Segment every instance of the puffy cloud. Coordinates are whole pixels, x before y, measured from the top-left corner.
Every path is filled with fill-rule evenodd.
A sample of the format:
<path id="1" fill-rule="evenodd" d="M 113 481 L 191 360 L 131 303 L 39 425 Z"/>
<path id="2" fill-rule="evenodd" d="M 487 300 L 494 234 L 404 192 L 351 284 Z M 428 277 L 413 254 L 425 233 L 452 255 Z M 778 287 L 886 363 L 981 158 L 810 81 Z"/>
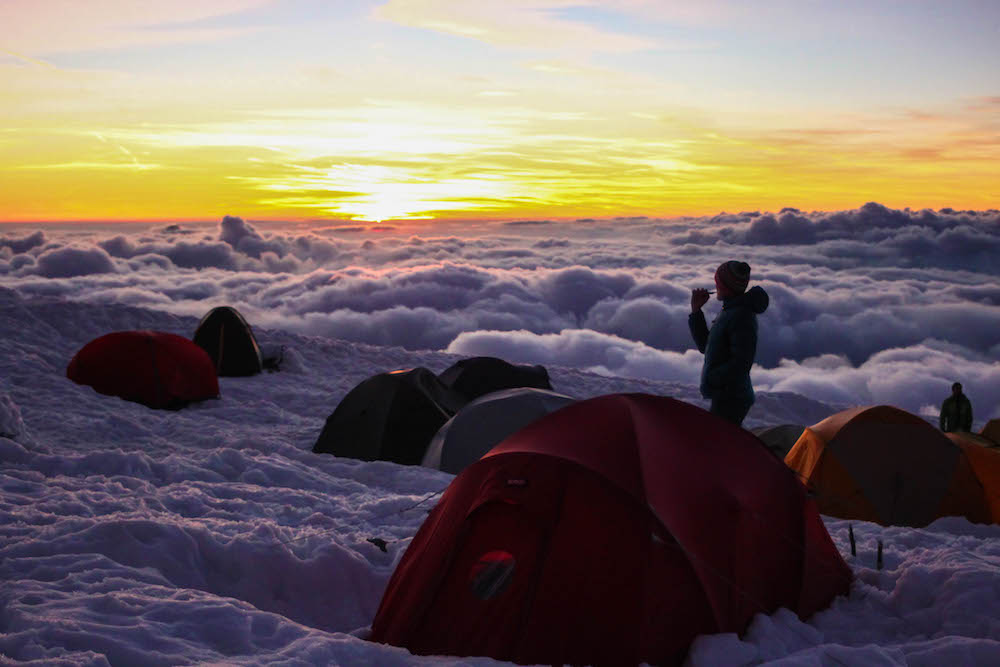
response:
<path id="1" fill-rule="evenodd" d="M 167 287 L 161 289 L 161 293 L 168 298 L 175 301 L 206 301 L 212 299 L 220 294 L 220 288 L 218 284 L 212 281 L 202 280 L 193 280 L 191 281 L 186 281 L 175 287 Z"/>
<path id="2" fill-rule="evenodd" d="M 410 270 L 394 270 L 386 272 L 359 270 L 332 273 L 321 272 L 306 281 L 284 285 L 261 294 L 264 304 L 290 303 L 294 300 L 296 310 L 300 312 L 328 312 L 345 309 L 363 313 L 369 313 L 395 306 L 432 308 L 443 311 L 464 308 L 471 305 L 490 278 L 488 273 L 472 267 L 447 264 Z"/>
<path id="3" fill-rule="evenodd" d="M 934 303 L 934 294 L 918 294 L 897 304 L 872 302 L 845 303 L 842 298 L 813 294 L 796 297 L 771 294 L 774 312 L 769 311 L 759 318 L 760 332 L 757 358 L 764 364 L 774 364 L 781 358 L 799 359 L 828 353 L 841 354 L 858 364 L 882 349 L 908 346 L 927 339 L 938 339 L 951 341 L 973 350 L 985 351 L 997 343 L 1000 336 L 1000 307 L 968 303 Z M 886 294 L 884 300 L 899 299 L 898 295 Z"/>
<path id="4" fill-rule="evenodd" d="M 943 251 L 958 256 L 981 255 L 991 255 L 995 258 L 1000 251 L 1000 236 L 996 232 L 990 233 L 983 229 L 965 225 L 944 230 L 937 236 L 937 241 Z"/>
<path id="5" fill-rule="evenodd" d="M 250 225 L 239 218 L 228 216 L 219 225 L 218 239 L 207 237 L 198 240 L 179 240 L 176 225 L 160 230 L 160 236 L 133 238 L 120 234 L 110 238 L 97 240 L 97 244 L 113 257 L 130 259 L 140 255 L 161 256 L 180 268 L 207 269 L 217 268 L 233 271 L 249 270 L 270 273 L 292 272 L 301 273 L 354 255 L 344 252 L 344 245 L 323 239 L 312 234 L 296 236 L 269 235 L 264 237 Z M 184 230 L 184 234 L 192 234 L 193 230 Z"/>
<path id="6" fill-rule="evenodd" d="M 4 273 L 16 272 L 27 267 L 31 267 L 35 265 L 36 261 L 33 256 L 26 254 L 20 254 L 15 256 L 14 256 L 8 261 L 4 262 L 5 266 L 5 269 L 0 269 Z"/>
<path id="7" fill-rule="evenodd" d="M 991 416 L 1000 415 L 1000 363 L 993 357 L 971 353 L 964 347 L 936 340 L 928 341 L 902 348 L 892 348 L 876 353 L 858 366 L 843 358 L 837 358 L 832 355 L 800 361 L 783 360 L 776 368 L 754 370 L 753 376 L 757 387 L 767 391 L 789 391 L 809 396 L 824 402 L 854 404 L 887 404 L 899 406 L 912 412 L 928 412 L 926 406 L 934 406 L 929 412 L 936 414 L 942 402 L 950 393 L 951 384 L 959 380 L 974 403 L 975 424 L 980 425 Z"/>
<path id="8" fill-rule="evenodd" d="M 742 245 L 754 247 L 787 246 L 813 246 L 804 252 L 810 260 L 824 265 L 841 267 L 855 264 L 909 266 L 939 266 L 990 271 L 991 259 L 1000 247 L 1000 211 L 955 211 L 950 209 L 914 211 L 891 209 L 871 201 L 858 209 L 831 213 L 803 213 L 795 209 L 785 208 L 778 215 L 746 213 L 703 219 L 701 225 L 687 229 L 672 229 L 668 226 L 656 227 L 674 245 L 712 246 L 718 244 Z"/>
<path id="9" fill-rule="evenodd" d="M 703 356 L 694 349 L 681 353 L 658 350 L 641 343 L 590 330 L 568 329 L 556 333 L 538 334 L 527 331 L 504 332 L 496 331 L 465 332 L 456 337 L 445 351 L 468 356 L 483 355 L 496 356 L 520 363 L 549 364 L 580 368 L 600 373 L 698 384 Z"/>
<path id="10" fill-rule="evenodd" d="M 213 268 L 236 269 L 238 264 L 232 252 L 226 245 L 219 243 L 192 243 L 180 242 L 167 247 L 156 249 L 139 248 L 138 252 L 144 254 L 160 254 L 168 258 L 178 267 L 198 269 Z"/>
<path id="11" fill-rule="evenodd" d="M 153 254 L 142 254 L 133 256 L 128 262 L 128 266 L 132 271 L 139 272 L 148 269 L 158 268 L 163 271 L 168 271 L 176 267 L 170 259 L 161 255 Z"/>
<path id="12" fill-rule="evenodd" d="M 619 297 L 635 285 L 635 279 L 627 274 L 615 273 L 600 273 L 584 267 L 575 267 L 570 269 L 551 273 L 542 278 L 540 283 L 541 293 L 557 312 L 570 313 L 582 319 L 594 305 L 603 299 Z"/>
<path id="13" fill-rule="evenodd" d="M 110 239 L 104 240 L 96 244 L 103 249 L 111 256 L 128 258 L 138 254 L 134 244 L 123 235 L 119 235 Z"/>
<path id="14" fill-rule="evenodd" d="M 47 278 L 62 278 L 114 272 L 115 266 L 110 256 L 102 248 L 81 248 L 69 246 L 46 251 L 39 255 L 34 267 L 30 267 L 31 271 Z"/>
<path id="15" fill-rule="evenodd" d="M 860 365 L 854 365 L 845 357 L 831 354 L 795 361 L 785 359 L 771 369 L 755 365 L 751 375 L 758 392 L 798 394 L 834 406 L 881 404 L 895 405 L 916 413 L 927 412 L 926 405 L 938 406 L 949 395 L 952 382 L 961 381 L 967 394 L 974 401 L 975 423 L 980 426 L 991 416 L 1000 415 L 1000 364 L 986 355 L 973 355 L 960 346 L 932 340 L 913 346 L 889 349 L 875 354 Z M 646 378 L 697 385 L 703 358 L 697 351 L 688 350 L 682 353 L 658 350 L 641 343 L 589 330 L 564 330 L 557 333 L 540 335 L 525 331 L 510 332 L 484 331 L 461 333 L 447 348 L 448 352 L 465 355 L 492 355 L 523 363 L 555 364 L 628 377 Z"/>
<path id="16" fill-rule="evenodd" d="M 565 248 L 570 246 L 570 242 L 566 239 L 547 239 L 539 241 L 532 244 L 532 247 L 540 249 L 559 248 Z"/>
<path id="17" fill-rule="evenodd" d="M 152 257 L 161 256 L 177 267 L 198 269 L 219 268 L 234 270 L 238 267 L 237 257 L 232 248 L 226 243 L 209 241 L 193 242 L 159 242 L 136 243 L 121 234 L 110 239 L 99 241 L 97 245 L 113 257 L 131 259 L 140 256 Z M 147 258 L 146 262 L 153 261 Z"/>
<path id="18" fill-rule="evenodd" d="M 894 210 L 872 203 L 852 211 L 813 214 L 792 209 L 667 220 L 650 219 L 511 225 L 480 223 L 400 224 L 394 229 L 363 228 L 335 239 L 332 232 L 228 217 L 212 228 L 197 224 L 139 229 L 53 228 L 0 241 L 0 270 L 5 282 L 22 293 L 85 300 L 114 300 L 195 317 L 224 302 L 239 308 L 254 326 L 416 349 L 445 349 L 527 356 L 526 361 L 601 369 L 607 373 L 695 382 L 700 364 L 687 328 L 691 287 L 710 286 L 716 265 L 727 259 L 745 259 L 754 267 L 750 280 L 768 290 L 772 304 L 761 318 L 756 377 L 774 392 L 804 391 L 832 402 L 859 402 L 883 398 L 931 405 L 944 376 L 913 373 L 916 381 L 933 389 L 905 398 L 899 357 L 884 357 L 889 350 L 905 350 L 937 360 L 947 352 L 959 360 L 988 406 L 990 393 L 975 377 L 987 377 L 1000 358 L 1000 264 L 1000 212 Z M 710 320 L 720 308 L 715 300 L 705 307 Z"/>
<path id="19" fill-rule="evenodd" d="M 647 297 L 639 297 L 627 300 L 617 299 L 608 299 L 597 303 L 589 310 L 584 324 L 586 328 L 608 333 L 627 339 L 642 342 L 652 347 L 667 350 L 682 350 L 692 347 L 687 321 L 690 308 L 680 304 L 671 305 L 655 298 Z"/>
<path id="20" fill-rule="evenodd" d="M 260 289 L 253 300 L 257 305 L 254 309 L 261 321 L 307 333 L 343 338 L 348 340 L 401 346 L 413 349 L 441 349 L 462 331 L 486 328 L 512 330 L 527 326 L 537 331 L 551 331 L 572 324 L 576 319 L 570 315 L 558 313 L 541 297 L 536 286 L 525 280 L 464 265 L 445 264 L 406 271 L 397 270 L 378 272 L 355 269 L 342 272 L 316 272 L 303 280 L 291 279 Z"/>
<path id="21" fill-rule="evenodd" d="M 23 238 L 17 239 L 0 238 L 0 248 L 9 248 L 12 253 L 17 254 L 25 253 L 34 248 L 45 244 L 46 240 L 45 234 L 39 230 Z"/>
<path id="22" fill-rule="evenodd" d="M 272 253 L 280 258 L 285 254 L 285 245 L 280 241 L 272 241 L 266 240 L 248 223 L 241 218 L 232 216 L 225 216 L 220 225 L 220 240 L 228 244 L 234 249 L 250 257 L 259 258 L 266 252 Z"/>
<path id="23" fill-rule="evenodd" d="M 88 300 L 97 303 L 115 303 L 154 308 L 169 304 L 171 299 L 160 292 L 131 287 L 116 287 L 104 289 L 96 289 L 91 292 Z"/>
<path id="24" fill-rule="evenodd" d="M 258 240 L 262 240 L 254 228 L 239 217 L 226 215 L 220 223 L 220 239 L 235 248 L 238 246 L 241 241 L 247 238 Z"/>
<path id="25" fill-rule="evenodd" d="M 776 219 L 773 215 L 754 216 L 744 236 L 744 241 L 749 244 L 794 245 L 815 243 L 817 236 L 815 226 L 811 221 L 794 210 L 785 209 Z"/>
<path id="26" fill-rule="evenodd" d="M 291 242 L 290 253 L 302 259 L 308 259 L 313 261 L 317 265 L 321 266 L 340 257 L 342 253 L 341 248 L 337 245 L 328 241 L 316 238 L 299 236 Z"/>
<path id="27" fill-rule="evenodd" d="M 411 308 L 397 306 L 373 312 L 365 313 L 344 309 L 328 313 L 309 312 L 301 318 L 293 318 L 287 322 L 290 329 L 340 339 L 386 346 L 400 346 L 403 341 L 409 349 L 438 349 L 461 330 L 461 321 L 457 315 L 438 312 L 429 308 Z"/>

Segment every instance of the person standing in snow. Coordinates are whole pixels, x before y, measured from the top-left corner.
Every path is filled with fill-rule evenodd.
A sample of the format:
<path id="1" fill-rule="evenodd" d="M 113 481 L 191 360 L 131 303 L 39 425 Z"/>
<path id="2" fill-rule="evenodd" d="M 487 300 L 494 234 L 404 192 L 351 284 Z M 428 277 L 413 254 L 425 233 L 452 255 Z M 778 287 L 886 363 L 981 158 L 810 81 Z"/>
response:
<path id="1" fill-rule="evenodd" d="M 692 291 L 689 327 L 698 350 L 705 354 L 699 389 L 703 397 L 711 400 L 710 412 L 740 426 L 755 399 L 750 377 L 750 371 L 755 359 L 758 332 L 757 315 L 765 311 L 769 303 L 769 295 L 758 285 L 747 291 L 750 274 L 750 265 L 740 261 L 727 261 L 720 265 L 715 274 L 716 296 L 722 303 L 722 310 L 709 328 L 701 308 L 708 302 L 710 291 L 698 287 Z"/>
<path id="2" fill-rule="evenodd" d="M 952 393 L 942 404 L 939 421 L 939 426 L 942 431 L 947 432 L 963 431 L 968 432 L 972 429 L 973 416 L 971 402 L 967 396 L 963 394 L 961 383 L 955 382 L 952 386 Z"/>

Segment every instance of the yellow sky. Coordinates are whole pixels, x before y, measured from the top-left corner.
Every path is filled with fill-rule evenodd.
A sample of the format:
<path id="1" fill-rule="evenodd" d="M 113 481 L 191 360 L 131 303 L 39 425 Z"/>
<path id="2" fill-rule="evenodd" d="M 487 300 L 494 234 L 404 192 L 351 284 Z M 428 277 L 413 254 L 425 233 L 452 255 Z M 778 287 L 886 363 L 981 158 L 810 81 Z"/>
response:
<path id="1" fill-rule="evenodd" d="M 810 80 L 810 70 L 771 64 L 766 51 L 750 74 L 790 79 L 787 87 L 727 75 L 727 58 L 740 58 L 715 14 L 659 17 L 648 3 L 621 3 L 615 16 L 579 13 L 588 3 L 546 2 L 482 3 L 488 10 L 446 13 L 448 2 L 378 2 L 359 13 L 314 18 L 280 14 L 272 3 L 231 0 L 207 14 L 200 3 L 179 3 L 177 11 L 144 24 L 114 16 L 122 0 L 98 0 L 71 17 L 87 29 L 45 46 L 72 26 L 37 22 L 34 6 L 15 1 L 0 8 L 0 22 L 21 21 L 17 42 L 0 48 L 0 220 L 212 219 L 227 213 L 258 219 L 508 218 L 702 214 L 722 211 L 850 208 L 872 200 L 894 207 L 990 208 L 1000 201 L 1000 99 L 994 80 L 969 78 L 939 98 L 928 97 L 920 77 L 881 87 L 871 80 L 853 87 L 851 72 L 830 72 L 831 92 Z M 680 27 L 668 38 L 634 27 L 643 19 Z M 702 63 L 704 78 L 689 71 Z"/>

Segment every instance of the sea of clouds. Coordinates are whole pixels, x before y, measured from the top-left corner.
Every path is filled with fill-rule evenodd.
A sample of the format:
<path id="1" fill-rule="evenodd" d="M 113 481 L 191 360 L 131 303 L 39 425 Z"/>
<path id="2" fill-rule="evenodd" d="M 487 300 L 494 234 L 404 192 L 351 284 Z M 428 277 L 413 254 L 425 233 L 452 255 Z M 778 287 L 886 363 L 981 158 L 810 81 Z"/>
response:
<path id="1" fill-rule="evenodd" d="M 95 303 L 121 303 L 195 317 L 222 303 L 237 307 L 253 326 L 414 350 L 441 350 L 464 355 L 490 354 L 516 361 L 574 367 L 612 375 L 697 384 L 702 357 L 693 347 L 687 325 L 691 288 L 711 287 L 714 270 L 722 260 L 743 259 L 752 265 L 751 281 L 769 292 L 770 308 L 761 316 L 755 387 L 770 392 L 793 392 L 836 405 L 885 403 L 933 416 L 953 381 L 961 381 L 974 404 L 976 429 L 1000 410 L 1000 211 L 895 210 L 870 202 L 857 209 L 830 213 L 785 210 L 675 219 L 625 218 L 564 221 L 357 223 L 278 224 L 227 216 L 219 223 L 0 225 L 0 283 L 28 298 L 43 297 Z M 706 308 L 710 319 L 719 307 L 714 301 Z"/>

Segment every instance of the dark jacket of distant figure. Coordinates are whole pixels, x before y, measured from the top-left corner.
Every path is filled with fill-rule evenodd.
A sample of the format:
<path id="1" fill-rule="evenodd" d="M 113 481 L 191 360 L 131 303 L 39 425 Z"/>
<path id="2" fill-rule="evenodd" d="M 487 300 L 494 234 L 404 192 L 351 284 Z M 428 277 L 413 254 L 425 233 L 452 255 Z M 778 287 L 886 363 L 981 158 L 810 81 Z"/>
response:
<path id="1" fill-rule="evenodd" d="M 689 328 L 699 350 L 705 355 L 700 384 L 700 390 L 703 397 L 709 399 L 727 398 L 741 399 L 749 404 L 755 399 L 750 377 L 750 371 L 755 359 L 758 332 L 757 315 L 765 311 L 769 303 L 769 295 L 759 286 L 755 286 L 745 293 L 724 299 L 722 309 L 709 330 L 703 311 L 699 310 L 689 315 Z"/>
<path id="2" fill-rule="evenodd" d="M 972 428 L 973 417 L 971 401 L 962 393 L 957 396 L 951 395 L 943 402 L 940 415 L 939 424 L 940 429 L 945 432 L 964 431 L 969 432 Z"/>

